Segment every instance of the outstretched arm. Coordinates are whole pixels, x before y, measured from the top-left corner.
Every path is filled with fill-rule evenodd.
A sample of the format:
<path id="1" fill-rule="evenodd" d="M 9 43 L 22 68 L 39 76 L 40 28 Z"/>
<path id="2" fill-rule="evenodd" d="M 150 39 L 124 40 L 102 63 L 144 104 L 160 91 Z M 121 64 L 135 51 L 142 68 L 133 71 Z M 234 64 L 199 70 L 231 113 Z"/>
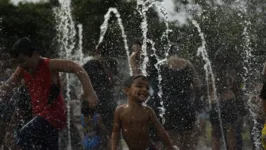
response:
<path id="1" fill-rule="evenodd" d="M 89 77 L 87 73 L 81 66 L 74 62 L 69 60 L 51 59 L 49 65 L 50 70 L 53 72 L 60 72 L 73 73 L 77 76 L 81 83 L 83 87 L 84 92 L 84 96 L 89 102 L 90 107 L 95 107 L 99 101 L 97 96 L 93 88 Z"/>
<path id="2" fill-rule="evenodd" d="M 112 150 L 116 150 L 118 149 L 118 145 L 120 136 L 120 127 L 121 129 L 120 121 L 120 117 L 119 117 L 120 115 L 121 107 L 119 107 L 115 110 L 114 119 L 113 129 L 112 131 L 111 144 Z"/>
<path id="3" fill-rule="evenodd" d="M 9 93 L 7 92 L 11 92 L 13 88 L 17 86 L 20 82 L 22 78 L 22 71 L 20 67 L 19 66 L 16 70 L 7 81 L 3 83 L 0 87 L 0 99 L 1 99 Z M 11 93 L 8 94 L 12 95 Z"/>
<path id="4" fill-rule="evenodd" d="M 139 62 L 138 62 L 140 58 L 139 59 L 140 55 L 140 52 L 133 52 L 130 57 L 129 59 L 130 61 L 130 66 L 132 70 L 133 74 L 134 75 L 141 74 L 141 71 Z"/>
<path id="5" fill-rule="evenodd" d="M 151 117 L 151 121 L 156 130 L 156 131 L 160 138 L 167 147 L 167 150 L 174 150 L 174 148 L 170 139 L 167 132 L 165 130 L 158 120 L 155 113 L 152 109 L 153 108 L 148 107 L 149 109 L 149 113 Z"/>

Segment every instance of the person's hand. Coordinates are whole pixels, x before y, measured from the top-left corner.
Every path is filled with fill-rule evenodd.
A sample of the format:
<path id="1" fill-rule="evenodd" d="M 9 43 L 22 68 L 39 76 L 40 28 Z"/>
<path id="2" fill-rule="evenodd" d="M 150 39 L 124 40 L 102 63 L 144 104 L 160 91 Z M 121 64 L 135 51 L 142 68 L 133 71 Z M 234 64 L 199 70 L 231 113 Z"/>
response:
<path id="1" fill-rule="evenodd" d="M 261 133 L 262 135 L 261 134 L 261 138 L 262 142 L 261 140 L 263 148 L 265 149 L 266 147 L 266 124 L 264 124 L 264 128 L 263 128 Z"/>
<path id="2" fill-rule="evenodd" d="M 95 92 L 92 92 L 90 95 L 86 96 L 85 97 L 85 101 L 86 99 L 89 103 L 89 107 L 92 108 L 96 107 L 99 102 L 98 96 L 97 96 Z"/>
<path id="3" fill-rule="evenodd" d="M 140 53 L 141 52 L 135 51 L 137 52 L 134 51 L 130 56 L 130 62 L 132 66 L 134 64 L 135 65 L 139 59 Z"/>

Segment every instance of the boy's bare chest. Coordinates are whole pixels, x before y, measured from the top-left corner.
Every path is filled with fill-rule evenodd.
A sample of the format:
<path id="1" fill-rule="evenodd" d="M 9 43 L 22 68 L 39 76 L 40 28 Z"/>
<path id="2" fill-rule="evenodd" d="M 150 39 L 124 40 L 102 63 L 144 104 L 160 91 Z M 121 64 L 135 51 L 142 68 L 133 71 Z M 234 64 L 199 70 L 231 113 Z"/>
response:
<path id="1" fill-rule="evenodd" d="M 125 113 L 121 114 L 121 119 L 123 123 L 130 124 L 139 124 L 148 123 L 150 119 L 150 118 L 147 112 L 141 111 L 137 112 L 133 112 L 127 111 L 129 112 L 123 112 Z"/>

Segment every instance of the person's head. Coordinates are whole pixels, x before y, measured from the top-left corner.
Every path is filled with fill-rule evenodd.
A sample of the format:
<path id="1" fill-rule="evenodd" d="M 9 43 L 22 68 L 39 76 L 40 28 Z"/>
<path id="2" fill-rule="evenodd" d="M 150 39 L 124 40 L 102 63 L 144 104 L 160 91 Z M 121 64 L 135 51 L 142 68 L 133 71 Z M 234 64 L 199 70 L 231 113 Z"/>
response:
<path id="1" fill-rule="evenodd" d="M 124 84 L 124 91 L 128 97 L 128 98 L 137 102 L 138 103 L 142 103 L 146 101 L 148 99 L 149 95 L 149 87 L 148 78 L 146 76 L 142 75 L 134 75 L 136 76 L 132 76 L 127 79 Z"/>
<path id="2" fill-rule="evenodd" d="M 10 50 L 11 58 L 12 56 L 15 60 L 17 64 L 18 63 L 21 67 L 26 68 L 30 68 L 36 65 L 36 59 L 40 58 L 39 57 L 38 49 L 29 38 L 25 37 L 23 37 L 16 41 L 12 48 L 11 52 Z"/>
<path id="3" fill-rule="evenodd" d="M 140 52 L 142 47 L 142 41 L 139 37 L 138 39 L 135 39 L 132 45 L 132 51 L 135 52 Z"/>
<path id="4" fill-rule="evenodd" d="M 173 56 L 178 56 L 180 51 L 179 50 L 177 45 L 176 44 L 172 44 L 170 48 L 169 49 L 168 53 L 168 57 Z"/>
<path id="5" fill-rule="evenodd" d="M 105 42 L 101 42 L 100 44 L 96 46 L 96 55 L 106 56 L 109 55 L 108 46 L 109 45 Z"/>
<path id="6" fill-rule="evenodd" d="M 93 115 L 95 111 L 95 109 L 94 108 L 90 108 L 89 106 L 89 102 L 85 100 L 83 100 L 81 106 L 81 112 L 84 116 Z"/>

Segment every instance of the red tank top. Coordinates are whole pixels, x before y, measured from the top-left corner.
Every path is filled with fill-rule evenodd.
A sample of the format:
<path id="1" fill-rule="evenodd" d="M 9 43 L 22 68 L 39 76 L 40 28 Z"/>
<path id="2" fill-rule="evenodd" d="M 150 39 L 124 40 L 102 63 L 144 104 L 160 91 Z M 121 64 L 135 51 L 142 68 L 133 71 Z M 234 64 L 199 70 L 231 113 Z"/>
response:
<path id="1" fill-rule="evenodd" d="M 54 127 L 58 129 L 62 129 L 66 124 L 66 109 L 62 94 L 61 92 L 54 102 L 50 104 L 48 104 L 48 100 L 50 89 L 52 83 L 51 76 L 49 68 L 49 59 L 43 59 L 45 60 L 41 61 L 37 68 L 36 72 L 34 74 L 30 74 L 30 73 L 23 69 L 22 70 L 24 80 L 29 92 L 30 96 L 31 96 L 33 115 L 36 116 L 40 116 L 44 118 Z M 58 76 L 58 81 L 60 84 L 59 79 L 59 73 Z"/>

